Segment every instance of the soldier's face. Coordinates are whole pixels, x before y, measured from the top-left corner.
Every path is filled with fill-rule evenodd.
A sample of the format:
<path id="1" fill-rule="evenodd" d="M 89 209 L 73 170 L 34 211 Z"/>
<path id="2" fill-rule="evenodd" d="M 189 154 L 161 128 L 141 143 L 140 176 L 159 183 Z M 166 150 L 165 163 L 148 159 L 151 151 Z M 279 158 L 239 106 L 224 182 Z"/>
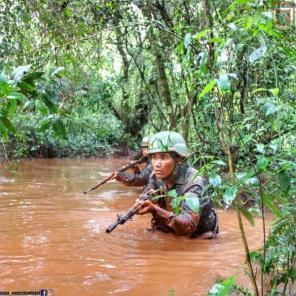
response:
<path id="1" fill-rule="evenodd" d="M 153 154 L 152 155 L 152 163 L 155 173 L 156 177 L 162 179 L 167 179 L 173 172 L 175 168 L 176 164 L 174 159 L 171 155 L 170 153 L 155 153 Z"/>
<path id="2" fill-rule="evenodd" d="M 144 147 L 143 149 L 142 147 L 142 152 L 143 156 L 147 156 L 148 154 L 148 148 Z"/>

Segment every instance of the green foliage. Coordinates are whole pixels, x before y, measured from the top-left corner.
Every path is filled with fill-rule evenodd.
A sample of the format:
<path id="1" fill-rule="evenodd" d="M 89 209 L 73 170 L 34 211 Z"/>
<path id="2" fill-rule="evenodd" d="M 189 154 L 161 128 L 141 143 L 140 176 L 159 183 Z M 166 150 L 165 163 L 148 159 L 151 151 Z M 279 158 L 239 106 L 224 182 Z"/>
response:
<path id="1" fill-rule="evenodd" d="M 224 296 L 233 295 L 240 296 L 238 295 L 245 296 L 251 296 L 253 295 L 249 290 L 236 285 L 234 276 L 226 279 L 217 281 L 217 283 L 212 286 L 208 294 L 208 296 Z"/>
<path id="2" fill-rule="evenodd" d="M 210 296 L 225 296 L 229 295 L 232 288 L 234 286 L 235 280 L 233 277 L 227 279 L 217 283 L 211 288 L 208 294 Z"/>
<path id="3" fill-rule="evenodd" d="M 11 157 L 46 156 L 85 156 L 112 153 L 120 146 L 127 150 L 137 145 L 144 134 L 150 134 L 162 130 L 176 130 L 183 134 L 193 152 L 192 163 L 199 168 L 199 174 L 209 177 L 208 194 L 217 206 L 235 207 L 253 225 L 253 212 L 264 214 L 262 205 L 270 210 L 279 221 L 266 245 L 267 258 L 259 260 L 260 267 L 270 277 L 266 284 L 274 295 L 282 283 L 287 290 L 293 279 L 293 253 L 289 243 L 293 235 L 291 224 L 294 209 L 289 206 L 295 204 L 295 175 L 296 139 L 295 76 L 296 49 L 295 26 L 277 26 L 274 17 L 275 1 L 236 0 L 232 1 L 202 1 L 197 6 L 195 1 L 88 1 L 44 1 L 42 5 L 21 1 L 1 1 L 0 17 L 3 25 L 0 29 L 0 68 L 6 75 L 0 74 L 0 131 L 2 144 L 6 145 Z M 175 213 L 179 213 L 185 198 L 171 191 L 172 204 Z M 187 199 L 196 212 L 199 206 L 194 199 Z M 276 258 L 282 259 L 276 264 Z"/>
<path id="4" fill-rule="evenodd" d="M 264 273 L 268 276 L 268 280 L 266 283 L 269 293 L 271 294 L 277 291 L 282 295 L 292 295 L 296 292 L 295 288 L 296 274 L 295 266 L 296 260 L 296 250 L 295 241 L 296 237 L 295 226 L 296 209 L 295 202 L 295 195 L 294 197 L 294 202 L 283 205 L 281 210 L 282 214 L 280 219 L 275 222 L 272 227 L 272 230 L 264 247 L 264 252 L 257 253 L 257 256 L 253 259 L 261 265 Z"/>
<path id="5" fill-rule="evenodd" d="M 52 127 L 57 137 L 65 137 L 66 133 L 64 125 L 62 120 L 65 114 L 60 108 L 58 102 L 53 102 L 49 95 L 49 87 L 46 85 L 53 85 L 57 82 L 54 76 L 46 76 L 44 72 L 40 72 L 32 70 L 30 65 L 18 67 L 13 71 L 10 78 L 8 78 L 4 75 L 1 76 L 0 87 L 0 95 L 1 99 L 0 112 L 0 126 L 1 136 L 7 141 L 9 134 L 17 134 L 17 128 L 13 122 L 14 118 L 18 115 L 17 111 L 28 110 L 32 113 L 40 113 L 45 116 L 48 115 L 48 123 L 47 128 Z"/>
<path id="6" fill-rule="evenodd" d="M 194 194 L 193 196 L 191 195 L 186 194 L 184 195 L 178 196 L 177 191 L 174 189 L 167 191 L 166 197 L 167 196 L 169 196 L 171 199 L 171 204 L 173 212 L 177 215 L 179 215 L 181 212 L 184 205 L 184 203 L 194 212 L 198 214 L 200 211 L 200 205 L 199 200 Z"/>

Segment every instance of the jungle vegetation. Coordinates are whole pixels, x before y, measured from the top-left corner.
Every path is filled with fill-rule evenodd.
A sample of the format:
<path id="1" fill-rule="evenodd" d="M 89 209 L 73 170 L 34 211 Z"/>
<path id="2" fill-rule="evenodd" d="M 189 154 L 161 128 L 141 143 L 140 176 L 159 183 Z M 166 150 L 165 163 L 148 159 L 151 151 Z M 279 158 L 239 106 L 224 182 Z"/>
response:
<path id="1" fill-rule="evenodd" d="M 143 136 L 162 130 L 175 130 L 183 134 L 193 154 L 191 161 L 207 177 L 212 188 L 212 197 L 217 206 L 236 208 L 246 254 L 246 265 L 253 287 L 252 292 L 236 286 L 234 277 L 220 282 L 209 291 L 210 295 L 226 295 L 231 290 L 240 295 L 292 295 L 295 291 L 296 269 L 295 224 L 296 220 L 295 177 L 296 135 L 295 131 L 296 51 L 295 24 L 276 20 L 274 13 L 280 2 L 271 0 L 200 0 L 134 0 L 128 1 L 120 0 L 0 0 L 0 127 L 2 159 L 34 157 L 79 157 L 111 155 L 115 153 L 126 153 L 137 148 Z M 264 245 L 261 250 L 250 252 L 244 233 L 242 215 L 252 224 L 254 214 L 260 214 L 263 220 Z M 277 217 L 269 236 L 266 231 L 265 214 L 266 208 Z"/>

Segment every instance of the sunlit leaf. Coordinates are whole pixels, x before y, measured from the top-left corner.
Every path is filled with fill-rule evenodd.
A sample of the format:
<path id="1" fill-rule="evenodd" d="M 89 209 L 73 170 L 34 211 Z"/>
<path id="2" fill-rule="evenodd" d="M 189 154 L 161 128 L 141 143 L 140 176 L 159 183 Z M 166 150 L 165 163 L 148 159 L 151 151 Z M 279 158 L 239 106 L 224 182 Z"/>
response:
<path id="1" fill-rule="evenodd" d="M 8 99 L 14 99 L 21 100 L 26 98 L 27 97 L 23 94 L 19 92 L 10 92 L 7 96 Z"/>
<path id="2" fill-rule="evenodd" d="M 236 197 L 236 196 L 238 189 L 236 186 L 227 186 L 225 191 L 223 195 L 223 199 L 224 201 L 227 205 L 231 205 L 233 201 Z"/>
<path id="3" fill-rule="evenodd" d="M 191 34 L 189 33 L 188 32 L 185 36 L 184 40 L 184 44 L 185 48 L 188 48 L 189 44 L 190 46 L 191 40 Z"/>
<path id="4" fill-rule="evenodd" d="M 244 180 L 244 184 L 252 186 L 252 185 L 254 186 L 259 185 L 259 181 L 257 177 L 250 177 L 252 178 L 247 178 Z"/>
<path id="5" fill-rule="evenodd" d="M 186 204 L 193 212 L 198 213 L 200 212 L 200 203 L 198 198 L 194 196 L 193 197 L 191 196 L 186 196 L 186 200 L 185 198 Z"/>
<path id="6" fill-rule="evenodd" d="M 269 90 L 273 95 L 273 96 L 277 97 L 279 93 L 279 88 L 272 88 L 274 89 L 269 89 Z"/>
<path id="7" fill-rule="evenodd" d="M 17 82 L 21 80 L 26 73 L 30 70 L 31 66 L 32 65 L 26 65 L 24 66 L 20 66 L 15 69 L 12 73 L 13 80 Z"/>
<path id="8" fill-rule="evenodd" d="M 238 208 L 238 209 L 242 214 L 248 221 L 253 227 L 254 225 L 254 220 L 252 215 L 251 212 L 244 208 L 240 208 L 242 207 Z"/>
<path id="9" fill-rule="evenodd" d="M 52 69 L 49 74 L 49 75 L 52 79 L 54 76 L 61 77 L 60 72 L 62 72 L 64 69 L 64 67 L 58 67 L 53 69 Z"/>
<path id="10" fill-rule="evenodd" d="M 235 176 L 237 180 L 242 180 L 244 178 L 246 178 L 244 177 L 248 174 L 245 172 L 236 172 Z"/>
<path id="11" fill-rule="evenodd" d="M 263 106 L 263 111 L 266 117 L 267 116 L 271 115 L 275 113 L 280 109 L 277 106 L 270 102 L 266 102 Z"/>
<path id="12" fill-rule="evenodd" d="M 173 190 L 169 190 L 167 193 L 167 195 L 173 198 L 176 198 L 178 195 L 176 189 L 171 189 Z"/>
<path id="13" fill-rule="evenodd" d="M 234 31 L 237 30 L 237 26 L 233 23 L 229 23 L 228 26 L 230 29 Z"/>
<path id="14" fill-rule="evenodd" d="M 199 95 L 199 98 L 203 98 L 206 94 L 212 90 L 216 84 L 216 79 L 212 80 L 207 84 Z"/>
<path id="15" fill-rule="evenodd" d="M 230 295 L 230 290 L 233 286 L 235 283 L 235 278 L 233 277 L 231 277 L 221 282 L 215 284 L 210 290 L 208 294 L 208 296 L 226 296 Z"/>
<path id="16" fill-rule="evenodd" d="M 264 144 L 258 143 L 260 144 L 256 144 L 256 150 L 260 153 L 264 154 L 265 152 L 265 148 Z"/>
<path id="17" fill-rule="evenodd" d="M 252 63 L 257 60 L 263 57 L 267 50 L 267 47 L 265 46 L 263 46 L 259 48 L 254 51 L 250 54 L 249 59 L 250 63 Z"/>
<path id="18" fill-rule="evenodd" d="M 218 88 L 219 86 L 221 90 L 225 91 L 230 90 L 230 83 L 229 78 L 227 74 L 221 74 L 218 79 L 217 82 Z"/>
<path id="19" fill-rule="evenodd" d="M 212 163 L 222 166 L 226 166 L 225 162 L 224 162 L 221 160 L 213 160 Z"/>
<path id="20" fill-rule="evenodd" d="M 220 176 L 216 174 L 217 175 L 213 175 L 209 177 L 209 183 L 214 187 L 219 187 L 217 186 L 221 185 L 222 181 Z"/>
<path id="21" fill-rule="evenodd" d="M 264 11 L 266 12 L 262 12 L 262 15 L 266 17 L 267 18 L 272 20 L 274 17 L 273 12 L 271 11 Z"/>

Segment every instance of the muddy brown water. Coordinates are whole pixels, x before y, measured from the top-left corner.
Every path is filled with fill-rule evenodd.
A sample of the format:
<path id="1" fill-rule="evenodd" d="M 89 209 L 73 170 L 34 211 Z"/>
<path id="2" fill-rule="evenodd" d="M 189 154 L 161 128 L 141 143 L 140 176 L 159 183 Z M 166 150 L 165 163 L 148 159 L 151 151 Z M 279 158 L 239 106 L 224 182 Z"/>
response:
<path id="1" fill-rule="evenodd" d="M 116 219 L 116 213 L 124 212 L 131 205 L 141 190 L 137 188 L 126 187 L 116 182 L 107 183 L 97 190 L 84 196 L 83 191 L 105 177 L 114 169 L 125 163 L 127 159 L 93 159 L 83 160 L 61 159 L 40 159 L 20 161 L 16 174 L 11 174 L 2 163 L 0 169 L 0 291 L 34 291 L 43 288 L 53 290 L 55 295 L 205 295 L 217 278 L 235 276 L 239 284 L 250 287 L 250 283 L 244 272 L 244 252 L 234 211 L 218 211 L 220 223 L 220 235 L 214 240 L 191 239 L 158 232 L 152 233 L 144 229 L 150 225 L 150 215 L 139 216 L 119 227 L 110 234 L 105 233 L 106 227 Z M 261 246 L 262 240 L 262 228 L 260 219 L 256 219 L 255 228 L 246 223 L 247 237 L 252 251 Z"/>

